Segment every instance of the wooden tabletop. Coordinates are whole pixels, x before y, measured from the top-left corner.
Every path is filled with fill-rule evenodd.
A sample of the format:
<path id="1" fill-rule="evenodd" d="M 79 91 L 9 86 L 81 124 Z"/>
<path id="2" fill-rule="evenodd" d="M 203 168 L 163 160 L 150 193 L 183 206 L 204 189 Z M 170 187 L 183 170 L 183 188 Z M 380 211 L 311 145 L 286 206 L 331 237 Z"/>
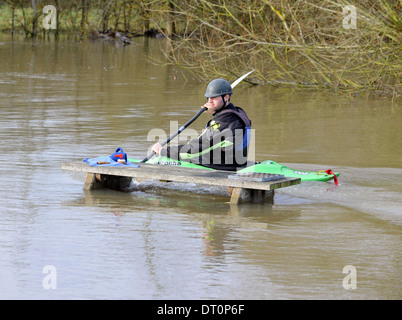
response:
<path id="1" fill-rule="evenodd" d="M 154 165 L 141 163 L 139 167 L 123 166 L 94 166 L 92 167 L 88 164 L 81 161 L 76 161 L 62 164 L 62 169 L 66 170 L 107 175 L 137 178 L 142 180 L 146 179 L 193 183 L 218 186 L 223 186 L 250 189 L 265 190 L 272 190 L 298 184 L 301 182 L 300 178 L 284 178 L 277 180 L 264 182 L 254 181 L 250 181 L 239 179 L 231 179 L 227 177 L 234 174 L 236 172 L 193 168 L 188 168 L 177 166 Z"/>

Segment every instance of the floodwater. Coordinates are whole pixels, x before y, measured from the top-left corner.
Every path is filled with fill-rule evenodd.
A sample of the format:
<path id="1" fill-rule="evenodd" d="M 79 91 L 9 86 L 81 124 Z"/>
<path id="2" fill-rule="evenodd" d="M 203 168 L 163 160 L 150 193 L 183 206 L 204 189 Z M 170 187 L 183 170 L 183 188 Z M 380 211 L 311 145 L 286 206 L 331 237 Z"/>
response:
<path id="1" fill-rule="evenodd" d="M 339 186 L 334 189 L 334 183 L 311 182 L 277 190 L 273 204 L 246 204 L 230 208 L 225 190 L 190 184 L 163 184 L 151 181 L 138 184 L 132 192 L 126 193 L 108 190 L 82 191 L 84 175 L 61 170 L 62 163 L 111 154 L 119 146 L 132 158 L 143 159 L 154 140 L 149 131 L 160 128 L 167 134 L 190 119 L 204 102 L 203 95 L 206 85 L 175 67 L 160 64 L 162 40 L 137 38 L 133 44 L 125 47 L 102 41 L 89 42 L 10 39 L 4 35 L 0 37 L 0 211 L 0 298 L 5 299 L 402 299 L 402 263 L 401 258 L 402 222 L 402 105 L 384 98 L 351 98 L 330 92 L 303 91 L 239 84 L 231 100 L 246 110 L 255 130 L 255 160 L 276 160 L 295 169 L 319 170 L 330 169 L 340 172 Z M 199 133 L 208 119 L 206 113 L 190 126 Z M 180 138 L 185 139 L 191 134 L 185 131 Z"/>

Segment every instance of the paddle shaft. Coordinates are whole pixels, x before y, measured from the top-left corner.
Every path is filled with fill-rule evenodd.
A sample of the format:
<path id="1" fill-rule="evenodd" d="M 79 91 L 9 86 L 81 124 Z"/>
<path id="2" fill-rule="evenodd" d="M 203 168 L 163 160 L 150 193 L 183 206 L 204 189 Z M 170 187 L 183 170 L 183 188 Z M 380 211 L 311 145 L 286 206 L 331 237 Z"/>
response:
<path id="1" fill-rule="evenodd" d="M 203 107 L 195 116 L 186 123 L 175 133 L 168 138 L 168 139 L 161 143 L 162 147 L 168 143 L 174 138 L 178 135 L 193 122 L 205 111 L 209 108 Z M 251 73 L 255 70 L 253 70 L 245 74 L 231 84 L 232 89 L 246 77 Z M 143 159 L 140 163 L 144 163 L 150 159 L 156 154 L 153 150 L 150 155 Z"/>
<path id="2" fill-rule="evenodd" d="M 180 126 L 179 130 L 172 135 L 166 140 L 161 143 L 162 147 L 163 146 L 167 144 L 178 135 L 191 124 L 205 111 L 208 109 L 205 107 L 203 107 L 196 115 L 181 127 Z M 153 150 L 152 153 L 141 161 L 141 163 L 144 163 L 150 159 L 155 155 L 155 152 Z"/>

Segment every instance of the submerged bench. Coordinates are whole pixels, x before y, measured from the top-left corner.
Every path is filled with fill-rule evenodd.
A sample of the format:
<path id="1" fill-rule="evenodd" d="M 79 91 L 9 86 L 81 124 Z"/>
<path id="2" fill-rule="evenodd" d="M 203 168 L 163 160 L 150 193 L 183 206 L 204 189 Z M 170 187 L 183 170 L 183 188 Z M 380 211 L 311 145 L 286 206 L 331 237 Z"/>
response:
<path id="1" fill-rule="evenodd" d="M 108 188 L 121 191 L 125 191 L 129 190 L 132 179 L 141 182 L 147 180 L 157 180 L 165 182 L 175 182 L 192 183 L 216 186 L 228 187 L 231 195 L 230 204 L 238 204 L 241 202 L 261 202 L 269 198 L 273 199 L 275 189 L 295 185 L 300 183 L 300 178 L 287 178 L 281 177 L 275 180 L 262 182 L 262 180 L 267 180 L 258 173 L 254 178 L 252 174 L 244 177 L 233 172 L 216 170 L 187 168 L 178 166 L 169 166 L 145 164 L 141 163 L 139 167 L 120 166 L 116 167 L 110 166 L 96 166 L 92 167 L 81 161 L 62 164 L 62 169 L 67 170 L 86 173 L 86 176 L 83 189 L 88 190 L 103 188 Z"/>

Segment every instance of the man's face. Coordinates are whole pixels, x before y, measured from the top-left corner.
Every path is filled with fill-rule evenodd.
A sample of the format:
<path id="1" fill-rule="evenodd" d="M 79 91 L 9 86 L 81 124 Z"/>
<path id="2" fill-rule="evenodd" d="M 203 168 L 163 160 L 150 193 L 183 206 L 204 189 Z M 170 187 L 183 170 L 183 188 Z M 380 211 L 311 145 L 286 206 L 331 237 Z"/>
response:
<path id="1" fill-rule="evenodd" d="M 216 96 L 218 97 L 212 97 L 208 98 L 206 105 L 208 108 L 207 113 L 214 114 L 214 113 L 222 108 L 224 104 L 223 100 L 221 96 Z M 225 101 L 227 102 L 229 98 L 229 95 L 225 95 L 227 96 L 224 96 Z"/>

